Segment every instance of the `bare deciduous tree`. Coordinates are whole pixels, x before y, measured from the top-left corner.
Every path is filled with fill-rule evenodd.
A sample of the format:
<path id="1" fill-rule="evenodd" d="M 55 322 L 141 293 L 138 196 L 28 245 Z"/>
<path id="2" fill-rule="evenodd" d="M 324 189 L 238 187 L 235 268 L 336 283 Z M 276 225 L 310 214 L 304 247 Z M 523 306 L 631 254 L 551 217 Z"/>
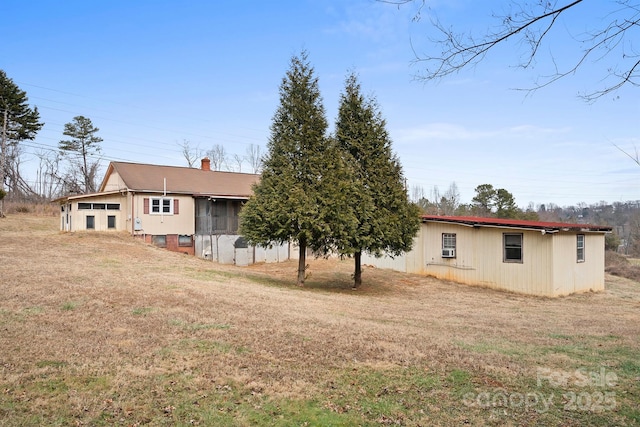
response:
<path id="1" fill-rule="evenodd" d="M 460 204 L 460 199 L 461 197 L 456 183 L 452 182 L 447 190 L 444 194 L 441 199 L 440 204 L 441 213 L 447 216 L 454 215 Z"/>
<path id="2" fill-rule="evenodd" d="M 51 199 L 63 195 L 63 182 L 60 173 L 61 162 L 62 158 L 60 154 L 56 152 L 43 150 L 39 150 L 36 154 L 39 160 L 39 165 L 36 174 L 36 181 L 34 185 L 34 191 L 42 197 L 46 199 Z"/>
<path id="3" fill-rule="evenodd" d="M 232 158 L 234 162 L 234 163 L 237 167 L 237 171 L 240 172 L 242 172 L 242 164 L 243 164 L 245 159 L 244 156 L 238 154 L 234 154 Z"/>
<path id="4" fill-rule="evenodd" d="M 561 36 L 576 54 L 570 57 L 564 49 L 562 54 L 554 54 L 550 40 L 554 35 L 557 27 L 567 29 L 560 21 L 559 17 L 580 12 L 584 0 L 545 1 L 537 0 L 504 1 L 505 12 L 491 14 L 496 23 L 479 34 L 441 22 L 427 7 L 427 0 L 378 0 L 399 6 L 411 3 L 418 5 L 413 21 L 420 21 L 423 12 L 430 14 L 429 20 L 437 35 L 429 38 L 424 51 L 418 52 L 418 47 L 414 43 L 415 61 L 423 65 L 423 72 L 417 77 L 426 80 L 437 80 L 478 64 L 499 46 L 511 44 L 522 52 L 516 66 L 527 70 L 540 64 L 539 58 L 549 52 L 552 69 L 539 74 L 533 87 L 525 90 L 532 91 L 549 85 L 563 78 L 573 76 L 580 67 L 592 66 L 601 61 L 608 61 L 601 74 L 597 76 L 594 85 L 603 85 L 580 95 L 589 102 L 626 85 L 640 86 L 640 54 L 636 43 L 640 26 L 640 8 L 635 0 L 600 0 L 603 15 L 596 26 L 589 27 L 577 35 L 566 31 Z"/>
<path id="5" fill-rule="evenodd" d="M 252 144 L 246 149 L 246 159 L 250 166 L 254 174 L 260 173 L 262 169 L 263 161 L 260 146 Z"/>
<path id="6" fill-rule="evenodd" d="M 413 185 L 410 192 L 411 194 L 411 201 L 415 203 L 419 203 L 421 200 L 425 198 L 425 191 L 423 187 L 418 185 Z"/>
<path id="7" fill-rule="evenodd" d="M 200 149 L 199 146 L 200 145 L 192 146 L 190 141 L 185 139 L 180 143 L 177 144 L 182 148 L 182 153 L 187 163 L 189 168 L 197 167 L 199 161 L 203 156 L 203 150 Z"/>
<path id="8" fill-rule="evenodd" d="M 216 144 L 206 153 L 209 158 L 211 162 L 212 170 L 218 171 L 222 170 L 223 166 L 226 166 L 227 162 L 227 155 L 224 146 Z"/>

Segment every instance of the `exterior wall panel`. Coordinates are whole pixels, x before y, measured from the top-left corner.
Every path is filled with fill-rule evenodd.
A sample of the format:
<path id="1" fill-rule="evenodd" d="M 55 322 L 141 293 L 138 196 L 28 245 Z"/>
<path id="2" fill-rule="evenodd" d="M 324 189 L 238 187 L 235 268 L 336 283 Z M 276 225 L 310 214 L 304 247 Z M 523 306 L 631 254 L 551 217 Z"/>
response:
<path id="1" fill-rule="evenodd" d="M 94 216 L 94 229 L 90 231 L 122 231 L 127 229 L 127 198 L 116 193 L 116 195 L 100 196 L 78 199 L 72 199 L 64 205 L 65 209 L 60 211 L 61 217 L 61 231 L 82 231 L 87 230 L 86 225 L 88 216 Z M 104 204 L 119 204 L 121 208 L 117 210 L 109 209 L 78 209 L 79 203 Z M 115 228 L 108 228 L 108 216 L 115 216 Z"/>
<path id="2" fill-rule="evenodd" d="M 113 171 L 108 177 L 103 191 L 118 191 L 126 189 L 126 185 L 117 172 Z"/>
<path id="3" fill-rule="evenodd" d="M 166 235 L 169 229 L 172 234 L 191 235 L 195 234 L 195 218 L 193 197 L 189 196 L 183 196 L 171 195 L 163 196 L 160 194 L 141 193 L 135 195 L 133 214 L 135 218 L 139 218 L 142 226 L 142 230 L 137 230 L 134 234 Z M 171 198 L 175 200 L 179 200 L 179 214 L 170 214 L 144 213 L 144 199 L 156 198 L 158 197 Z"/>
<path id="4" fill-rule="evenodd" d="M 484 226 L 475 227 L 462 224 L 439 222 L 424 222 L 422 226 L 414 248 L 411 252 L 395 259 L 363 256 L 363 263 L 404 272 L 429 275 L 444 280 L 540 296 L 556 296 L 591 290 L 604 290 L 604 233 L 585 233 L 585 262 L 577 262 L 576 245 L 576 233 L 555 232 L 521 229 L 516 227 Z M 503 233 L 522 234 L 522 262 L 504 262 Z M 442 258 L 442 233 L 454 233 L 456 237 L 456 258 Z"/>
<path id="5" fill-rule="evenodd" d="M 555 295 L 566 295 L 577 292 L 596 291 L 604 290 L 604 239 L 603 235 L 585 233 L 585 262 L 577 262 L 577 232 L 559 235 L 555 243 L 554 250 L 555 260 L 553 273 L 554 291 Z"/>

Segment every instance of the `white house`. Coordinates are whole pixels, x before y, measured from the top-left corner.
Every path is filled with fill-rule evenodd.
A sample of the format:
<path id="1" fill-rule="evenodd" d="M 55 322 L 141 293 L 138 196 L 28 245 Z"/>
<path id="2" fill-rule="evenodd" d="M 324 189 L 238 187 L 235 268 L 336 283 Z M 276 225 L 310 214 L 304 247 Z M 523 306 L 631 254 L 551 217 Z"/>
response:
<path id="1" fill-rule="evenodd" d="M 161 247 L 221 262 L 245 265 L 261 261 L 276 261 L 287 259 L 289 254 L 288 246 L 275 247 L 271 249 L 248 247 L 238 234 L 239 219 L 238 215 L 242 205 L 252 195 L 252 185 L 259 180 L 259 175 L 217 171 L 211 171 L 209 158 L 204 158 L 200 169 L 192 168 L 121 162 L 111 162 L 97 193 L 67 196 L 56 200 L 60 205 L 60 230 L 69 232 L 85 230 L 104 231 L 127 231 L 132 235 Z"/>

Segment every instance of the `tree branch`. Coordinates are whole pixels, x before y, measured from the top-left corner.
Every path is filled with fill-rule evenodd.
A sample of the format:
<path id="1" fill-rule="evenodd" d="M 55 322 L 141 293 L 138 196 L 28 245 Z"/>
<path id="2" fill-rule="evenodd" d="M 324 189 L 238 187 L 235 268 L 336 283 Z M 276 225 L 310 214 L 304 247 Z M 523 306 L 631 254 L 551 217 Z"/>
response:
<path id="1" fill-rule="evenodd" d="M 424 68 L 416 77 L 421 80 L 438 80 L 467 68 L 477 65 L 499 46 L 516 39 L 526 46 L 526 51 L 515 66 L 525 69 L 531 68 L 541 54 L 543 43 L 550 43 L 552 29 L 561 25 L 559 18 L 584 0 L 564 0 L 566 4 L 558 6 L 556 1 L 543 1 L 511 0 L 512 9 L 501 15 L 492 15 L 500 22 L 495 30 L 487 30 L 479 38 L 468 32 L 456 32 L 453 27 L 447 27 L 435 16 L 430 16 L 430 22 L 437 35 L 428 38 L 431 49 L 435 46 L 438 52 L 417 52 L 415 41 L 411 39 L 411 47 L 415 56 L 413 63 L 423 64 Z M 588 61 L 599 62 L 606 57 L 614 62 L 606 71 L 599 82 L 605 87 L 588 91 L 580 96 L 587 101 L 593 101 L 626 85 L 640 86 L 640 53 L 634 45 L 634 31 L 640 29 L 640 6 L 632 0 L 609 0 L 609 9 L 601 27 L 593 28 L 583 37 L 569 38 L 578 44 L 578 55 L 568 65 L 561 65 L 551 53 L 552 73 L 538 74 L 533 87 L 516 89 L 530 92 L 546 87 L 568 76 L 574 75 L 581 67 L 588 67 Z M 426 4 L 426 0 L 378 0 L 379 2 L 399 6 L 414 3 L 420 4 L 413 21 L 420 21 L 420 14 Z"/>

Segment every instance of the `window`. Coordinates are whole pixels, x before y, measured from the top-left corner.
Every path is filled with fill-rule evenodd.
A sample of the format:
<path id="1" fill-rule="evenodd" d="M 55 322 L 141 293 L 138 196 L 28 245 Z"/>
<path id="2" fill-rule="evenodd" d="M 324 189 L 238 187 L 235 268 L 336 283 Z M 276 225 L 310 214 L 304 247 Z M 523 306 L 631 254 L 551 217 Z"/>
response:
<path id="1" fill-rule="evenodd" d="M 577 234 L 577 262 L 584 262 L 585 260 L 585 235 L 581 234 Z"/>
<path id="2" fill-rule="evenodd" d="M 456 233 L 442 233 L 442 258 L 456 258 Z"/>
<path id="3" fill-rule="evenodd" d="M 166 235 L 153 235 L 152 238 L 152 243 L 157 246 L 160 247 L 166 247 Z"/>
<path id="4" fill-rule="evenodd" d="M 178 246 L 182 246 L 191 247 L 192 245 L 192 239 L 190 235 L 179 235 L 178 238 Z"/>
<path id="5" fill-rule="evenodd" d="M 522 262 L 523 258 L 522 259 L 523 236 L 522 234 L 507 234 L 503 234 L 504 248 L 504 262 Z"/>
<path id="6" fill-rule="evenodd" d="M 151 214 L 165 214 L 172 215 L 174 212 L 174 203 L 173 199 L 169 198 L 151 198 Z"/>
<path id="7" fill-rule="evenodd" d="M 95 216 L 87 216 L 86 219 L 86 228 L 87 230 L 91 229 L 95 229 Z"/>
<path id="8" fill-rule="evenodd" d="M 116 227 L 116 216 L 114 215 L 109 215 L 107 218 L 108 228 L 111 229 L 115 229 Z"/>
<path id="9" fill-rule="evenodd" d="M 78 203 L 78 209 L 81 210 L 88 210 L 92 209 L 99 210 L 106 210 L 104 209 L 113 210 L 119 210 L 120 208 L 120 204 L 118 203 L 111 203 L 107 204 L 103 203 Z M 70 209 L 70 205 L 69 205 L 69 211 Z"/>

